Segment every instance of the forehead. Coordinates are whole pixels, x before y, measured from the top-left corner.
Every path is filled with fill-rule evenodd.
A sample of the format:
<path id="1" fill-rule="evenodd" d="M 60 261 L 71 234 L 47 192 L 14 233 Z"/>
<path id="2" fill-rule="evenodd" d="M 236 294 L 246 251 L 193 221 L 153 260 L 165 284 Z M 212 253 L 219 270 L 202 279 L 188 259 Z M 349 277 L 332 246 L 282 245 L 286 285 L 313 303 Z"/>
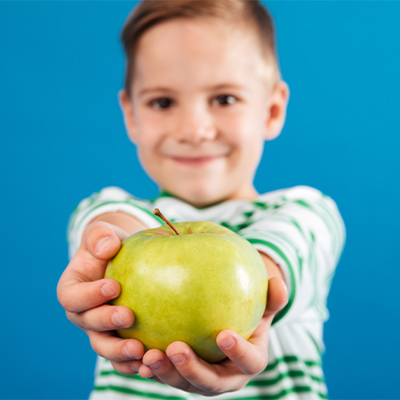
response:
<path id="1" fill-rule="evenodd" d="M 200 18 L 196 19 L 174 19 L 156 25 L 145 32 L 139 40 L 135 55 L 134 80 L 134 86 L 141 85 L 165 84 L 167 82 L 172 85 L 212 84 L 227 80 L 243 84 L 254 78 L 263 63 L 260 46 L 254 33 L 243 28 L 239 28 L 215 18 Z"/>

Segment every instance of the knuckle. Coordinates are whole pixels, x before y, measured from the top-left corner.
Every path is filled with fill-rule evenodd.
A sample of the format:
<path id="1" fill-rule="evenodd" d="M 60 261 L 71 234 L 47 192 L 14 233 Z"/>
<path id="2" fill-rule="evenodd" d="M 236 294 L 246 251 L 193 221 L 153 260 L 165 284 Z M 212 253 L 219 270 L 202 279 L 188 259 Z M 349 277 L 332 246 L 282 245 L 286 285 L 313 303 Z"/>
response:
<path id="1" fill-rule="evenodd" d="M 245 347 L 241 348 L 235 358 L 235 363 L 239 364 L 241 365 L 241 369 L 245 374 L 250 375 L 257 375 L 265 369 L 267 365 L 267 357 L 263 354 L 258 354 L 255 358 L 249 348 Z"/>
<path id="2" fill-rule="evenodd" d="M 254 361 L 250 366 L 247 371 L 246 371 L 248 375 L 257 375 L 263 371 L 264 371 L 267 366 L 267 360 L 265 359 L 260 358 L 260 359 Z"/>

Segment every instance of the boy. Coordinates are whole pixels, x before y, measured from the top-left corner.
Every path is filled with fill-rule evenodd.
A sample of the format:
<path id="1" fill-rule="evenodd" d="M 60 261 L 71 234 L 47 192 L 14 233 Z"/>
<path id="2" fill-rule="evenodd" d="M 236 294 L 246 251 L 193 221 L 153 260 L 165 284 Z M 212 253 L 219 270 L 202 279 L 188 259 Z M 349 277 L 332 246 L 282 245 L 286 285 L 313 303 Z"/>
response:
<path id="1" fill-rule="evenodd" d="M 327 397 L 321 363 L 323 321 L 327 318 L 326 302 L 330 281 L 344 244 L 344 225 L 334 202 L 316 190 L 306 187 L 297 187 L 259 195 L 253 185 L 253 178 L 261 156 L 264 141 L 278 137 L 284 122 L 289 89 L 280 78 L 275 52 L 272 22 L 266 10 L 256 1 L 236 0 L 201 1 L 193 0 L 155 1 L 144 0 L 127 20 L 122 36 L 127 58 L 125 90 L 119 95 L 128 134 L 136 145 L 141 164 L 160 187 L 160 195 L 153 201 L 140 200 L 117 188 L 107 188 L 81 202 L 70 221 L 69 236 L 71 261 L 59 282 L 58 295 L 69 319 L 88 334 L 93 348 L 99 355 L 92 399 L 160 398 L 165 399 L 189 399 L 201 395 L 218 395 L 225 399 L 241 398 L 262 399 L 314 399 Z M 270 279 L 267 310 L 257 329 L 248 342 L 229 329 L 218 334 L 217 343 L 228 358 L 220 363 L 210 364 L 198 358 L 185 343 L 173 342 L 164 353 L 154 349 L 145 351 L 140 341 L 117 338 L 113 330 L 134 324 L 134 313 L 126 308 L 107 305 L 107 301 L 118 296 L 120 289 L 115 281 L 103 277 L 108 260 L 117 253 L 124 238 L 140 230 L 160 226 L 160 220 L 151 214 L 156 206 L 173 221 L 208 220 L 227 226 L 251 242 L 263 257 Z"/>

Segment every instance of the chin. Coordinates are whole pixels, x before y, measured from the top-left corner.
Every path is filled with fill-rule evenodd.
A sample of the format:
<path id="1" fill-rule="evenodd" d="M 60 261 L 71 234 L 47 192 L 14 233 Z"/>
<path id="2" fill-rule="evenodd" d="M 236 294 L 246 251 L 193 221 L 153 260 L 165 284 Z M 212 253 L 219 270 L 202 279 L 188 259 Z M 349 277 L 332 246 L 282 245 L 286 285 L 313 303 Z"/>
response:
<path id="1" fill-rule="evenodd" d="M 195 187 L 190 190 L 187 186 L 183 186 L 185 189 L 181 191 L 175 191 L 176 195 L 183 200 L 192 205 L 196 207 L 205 207 L 224 200 L 229 197 L 226 195 L 219 190 L 217 190 L 214 188 L 204 188 L 202 191 L 201 187 Z"/>

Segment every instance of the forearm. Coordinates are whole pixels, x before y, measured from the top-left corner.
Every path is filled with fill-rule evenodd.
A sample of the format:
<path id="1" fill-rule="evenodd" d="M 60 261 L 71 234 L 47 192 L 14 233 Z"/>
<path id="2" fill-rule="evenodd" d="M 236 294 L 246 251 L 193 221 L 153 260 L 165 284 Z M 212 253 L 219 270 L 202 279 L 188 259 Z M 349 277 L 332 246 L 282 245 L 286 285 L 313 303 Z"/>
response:
<path id="1" fill-rule="evenodd" d="M 93 219 L 91 222 L 95 222 L 100 221 L 109 223 L 113 225 L 117 226 L 122 229 L 130 235 L 142 230 L 149 228 L 140 221 L 134 217 L 128 214 L 123 212 L 118 211 L 116 212 L 112 212 L 103 214 Z"/>

